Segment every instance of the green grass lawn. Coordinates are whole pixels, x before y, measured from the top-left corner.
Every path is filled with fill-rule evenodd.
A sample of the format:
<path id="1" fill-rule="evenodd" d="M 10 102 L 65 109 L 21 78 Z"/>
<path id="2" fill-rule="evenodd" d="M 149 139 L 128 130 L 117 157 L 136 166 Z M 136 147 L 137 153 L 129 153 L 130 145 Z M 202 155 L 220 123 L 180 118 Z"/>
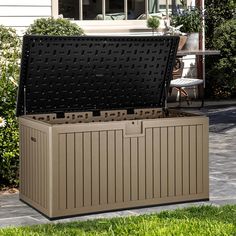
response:
<path id="1" fill-rule="evenodd" d="M 0 235 L 8 235 L 10 236 L 15 235 L 19 236 L 38 235 L 43 235 L 47 236 L 52 235 L 117 235 L 141 235 L 139 236 L 151 235 L 155 236 L 160 235 L 177 235 L 186 236 L 194 235 L 198 236 L 205 235 L 209 236 L 214 235 L 214 236 L 227 235 L 236 235 L 236 205 L 227 205 L 229 206 L 217 207 L 209 206 L 193 207 L 171 211 L 164 211 L 158 214 L 136 216 L 119 218 L 94 220 L 83 222 L 77 222 L 61 224 L 54 224 L 40 225 L 29 227 L 20 227 L 0 229 Z"/>

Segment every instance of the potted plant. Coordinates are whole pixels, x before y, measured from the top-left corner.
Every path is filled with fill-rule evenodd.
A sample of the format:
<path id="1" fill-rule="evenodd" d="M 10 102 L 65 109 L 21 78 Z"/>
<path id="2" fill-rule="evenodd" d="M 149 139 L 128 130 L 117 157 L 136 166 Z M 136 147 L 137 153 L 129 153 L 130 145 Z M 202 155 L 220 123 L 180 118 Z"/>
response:
<path id="1" fill-rule="evenodd" d="M 157 30 L 160 25 L 160 19 L 158 17 L 154 16 L 149 16 L 148 20 L 147 21 L 147 27 L 152 29 L 153 36 L 154 34 L 155 29 L 157 32 Z"/>
<path id="2" fill-rule="evenodd" d="M 172 16 L 171 21 L 171 25 L 173 25 L 175 27 L 181 25 L 182 25 L 181 30 L 183 32 L 188 34 L 188 39 L 185 46 L 185 49 L 189 50 L 190 49 L 198 49 L 199 35 L 200 30 L 201 32 L 202 24 L 201 13 L 199 9 L 195 8 L 196 9 L 186 9 L 182 11 L 177 14 Z"/>

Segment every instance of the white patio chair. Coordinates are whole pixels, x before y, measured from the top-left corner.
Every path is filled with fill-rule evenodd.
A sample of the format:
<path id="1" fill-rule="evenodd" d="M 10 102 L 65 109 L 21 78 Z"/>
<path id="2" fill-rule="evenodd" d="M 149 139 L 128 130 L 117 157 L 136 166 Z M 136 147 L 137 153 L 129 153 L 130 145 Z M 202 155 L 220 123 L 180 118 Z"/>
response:
<path id="1" fill-rule="evenodd" d="M 195 87 L 201 85 L 202 85 L 203 89 L 202 90 L 203 94 L 202 95 L 202 100 L 201 107 L 205 106 L 204 105 L 204 84 L 202 79 L 191 78 L 187 78 L 183 77 L 182 76 L 184 65 L 184 63 L 181 59 L 177 58 L 176 60 L 176 64 L 174 68 L 173 74 L 173 78 L 170 83 L 170 91 L 172 88 L 176 88 L 179 92 L 179 104 L 181 107 L 181 98 L 182 94 L 186 96 L 186 99 L 189 106 L 189 99 L 188 94 L 185 90 L 185 88 Z"/>

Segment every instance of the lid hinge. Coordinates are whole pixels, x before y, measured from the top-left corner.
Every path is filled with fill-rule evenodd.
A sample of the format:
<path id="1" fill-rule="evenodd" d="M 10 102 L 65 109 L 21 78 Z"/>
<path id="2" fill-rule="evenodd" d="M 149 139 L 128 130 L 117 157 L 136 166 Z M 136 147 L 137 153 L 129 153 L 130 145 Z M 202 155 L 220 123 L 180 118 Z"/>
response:
<path id="1" fill-rule="evenodd" d="M 127 109 L 127 114 L 129 115 L 134 114 L 134 108 L 131 108 Z"/>
<path id="2" fill-rule="evenodd" d="M 56 118 L 65 118 L 65 113 L 61 111 L 54 112 L 56 113 Z"/>

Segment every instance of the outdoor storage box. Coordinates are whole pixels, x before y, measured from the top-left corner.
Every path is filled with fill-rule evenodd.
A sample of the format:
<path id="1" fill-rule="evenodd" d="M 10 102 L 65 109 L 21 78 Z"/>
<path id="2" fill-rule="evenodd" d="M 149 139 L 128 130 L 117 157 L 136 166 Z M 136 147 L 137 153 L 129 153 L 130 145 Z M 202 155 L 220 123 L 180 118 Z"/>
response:
<path id="1" fill-rule="evenodd" d="M 208 117 L 201 116 L 168 109 L 165 105 L 178 43 L 178 37 L 73 37 L 25 36 L 23 43 L 21 73 L 18 95 L 17 112 L 20 130 L 20 199 L 32 206 L 50 218 L 55 218 L 88 213 L 162 204 L 209 199 L 208 166 Z"/>

